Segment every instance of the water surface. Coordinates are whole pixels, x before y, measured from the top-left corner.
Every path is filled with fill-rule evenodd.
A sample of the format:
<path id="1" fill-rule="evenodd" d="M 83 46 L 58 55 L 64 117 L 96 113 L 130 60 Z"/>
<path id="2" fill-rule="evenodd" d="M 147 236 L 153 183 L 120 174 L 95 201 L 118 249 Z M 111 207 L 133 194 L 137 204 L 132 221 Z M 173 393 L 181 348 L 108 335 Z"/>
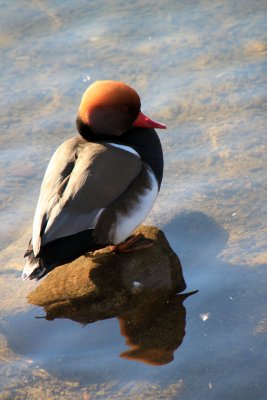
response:
<path id="1" fill-rule="evenodd" d="M 267 7 L 265 1 L 172 1 L 157 2 L 89 1 L 7 1 L 1 0 L 2 89 L 1 104 L 0 166 L 1 268 L 0 272 L 1 304 L 1 398 L 102 399 L 264 399 L 266 395 L 266 335 L 267 329 L 266 282 L 267 278 L 266 175 L 267 171 L 266 146 Z M 120 357 L 128 348 L 117 318 L 101 320 L 83 327 L 69 318 L 50 321 L 34 317 L 46 315 L 43 309 L 29 305 L 26 296 L 36 285 L 21 282 L 22 256 L 30 236 L 31 223 L 43 174 L 54 149 L 63 141 L 75 134 L 75 118 L 81 95 L 89 83 L 99 79 L 122 80 L 133 86 L 141 94 L 143 111 L 152 117 L 167 124 L 169 130 L 160 133 L 165 157 L 165 174 L 160 196 L 148 221 L 162 228 L 181 260 L 188 290 L 200 290 L 183 303 L 186 310 L 186 336 L 174 352 L 174 360 L 160 366 Z"/>

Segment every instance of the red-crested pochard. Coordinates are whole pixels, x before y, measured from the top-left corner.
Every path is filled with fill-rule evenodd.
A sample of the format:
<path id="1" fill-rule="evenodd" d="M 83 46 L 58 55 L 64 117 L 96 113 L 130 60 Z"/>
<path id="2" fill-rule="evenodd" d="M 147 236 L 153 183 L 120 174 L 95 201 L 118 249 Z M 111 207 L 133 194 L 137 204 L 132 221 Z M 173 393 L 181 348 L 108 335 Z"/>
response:
<path id="1" fill-rule="evenodd" d="M 33 223 L 32 239 L 25 255 L 27 262 L 22 275 L 23 279 L 40 279 L 55 267 L 71 261 L 83 254 L 110 245 L 117 245 L 124 241 L 146 217 L 152 208 L 158 194 L 163 174 L 163 156 L 160 141 L 154 128 L 166 129 L 165 125 L 151 120 L 140 111 L 141 105 L 139 96 L 134 89 L 121 82 L 105 80 L 96 82 L 89 86 L 83 95 L 77 117 L 77 128 L 80 135 L 66 141 L 56 150 L 49 163 L 43 181 Z"/>

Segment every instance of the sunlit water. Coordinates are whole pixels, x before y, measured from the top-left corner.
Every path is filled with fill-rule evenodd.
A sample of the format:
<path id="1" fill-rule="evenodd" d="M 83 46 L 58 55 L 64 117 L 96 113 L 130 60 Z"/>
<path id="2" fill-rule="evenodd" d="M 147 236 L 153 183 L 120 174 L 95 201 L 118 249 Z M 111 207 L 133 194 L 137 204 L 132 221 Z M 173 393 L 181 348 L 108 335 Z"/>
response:
<path id="1" fill-rule="evenodd" d="M 173 1 L 155 2 L 133 1 L 16 1 L 1 1 L 2 91 L 0 111 L 2 121 L 0 157 L 1 270 L 0 275 L 1 311 L 1 398 L 102 399 L 264 399 L 267 393 L 266 374 L 266 344 L 267 324 L 266 285 L 267 278 L 266 173 L 267 37 L 266 33 L 267 9 L 266 1 Z M 125 80 L 141 94 L 143 111 L 152 117 L 167 124 L 169 130 L 160 133 L 165 157 L 165 173 L 161 193 L 149 221 L 163 229 L 182 263 L 188 290 L 198 289 L 199 293 L 186 300 L 186 337 L 174 353 L 174 360 L 160 367 L 119 357 L 127 348 L 116 318 L 99 321 L 84 327 L 68 319 L 49 321 L 33 317 L 46 315 L 42 309 L 28 305 L 26 297 L 35 285 L 21 282 L 22 256 L 30 236 L 30 228 L 42 177 L 51 154 L 61 142 L 75 134 L 75 116 L 82 92 L 92 82 L 99 79 Z"/>

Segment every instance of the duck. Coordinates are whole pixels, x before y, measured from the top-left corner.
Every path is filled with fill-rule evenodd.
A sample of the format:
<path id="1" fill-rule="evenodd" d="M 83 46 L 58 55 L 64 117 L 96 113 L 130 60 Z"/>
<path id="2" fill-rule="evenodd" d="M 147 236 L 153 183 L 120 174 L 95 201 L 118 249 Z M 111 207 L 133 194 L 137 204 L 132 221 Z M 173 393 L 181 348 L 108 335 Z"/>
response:
<path id="1" fill-rule="evenodd" d="M 121 251 L 129 251 L 136 239 L 131 236 L 135 229 L 141 224 L 151 211 L 159 192 L 163 175 L 163 153 L 161 143 L 155 129 L 166 129 L 166 125 L 153 120 L 141 112 L 141 99 L 133 87 L 119 81 L 102 80 L 93 83 L 84 92 L 78 110 L 76 121 L 78 135 L 63 142 L 55 151 L 47 167 L 42 183 L 33 221 L 32 236 L 25 254 L 26 263 L 22 273 L 23 280 L 39 280 L 56 267 L 72 261 L 84 254 L 108 246 Z"/>

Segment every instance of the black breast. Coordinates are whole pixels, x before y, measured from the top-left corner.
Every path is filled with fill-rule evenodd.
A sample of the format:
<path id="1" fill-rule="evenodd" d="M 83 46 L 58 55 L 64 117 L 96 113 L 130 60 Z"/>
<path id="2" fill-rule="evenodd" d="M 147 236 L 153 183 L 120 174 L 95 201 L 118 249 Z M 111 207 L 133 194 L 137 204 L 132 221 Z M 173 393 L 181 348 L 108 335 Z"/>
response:
<path id="1" fill-rule="evenodd" d="M 163 173 L 163 167 L 164 165 L 162 148 L 159 137 L 154 129 L 144 128 L 138 128 L 136 127 L 126 132 L 120 136 L 120 143 L 128 144 L 134 148 L 138 153 L 142 159 L 150 166 L 154 173 L 160 187 L 162 181 Z"/>

